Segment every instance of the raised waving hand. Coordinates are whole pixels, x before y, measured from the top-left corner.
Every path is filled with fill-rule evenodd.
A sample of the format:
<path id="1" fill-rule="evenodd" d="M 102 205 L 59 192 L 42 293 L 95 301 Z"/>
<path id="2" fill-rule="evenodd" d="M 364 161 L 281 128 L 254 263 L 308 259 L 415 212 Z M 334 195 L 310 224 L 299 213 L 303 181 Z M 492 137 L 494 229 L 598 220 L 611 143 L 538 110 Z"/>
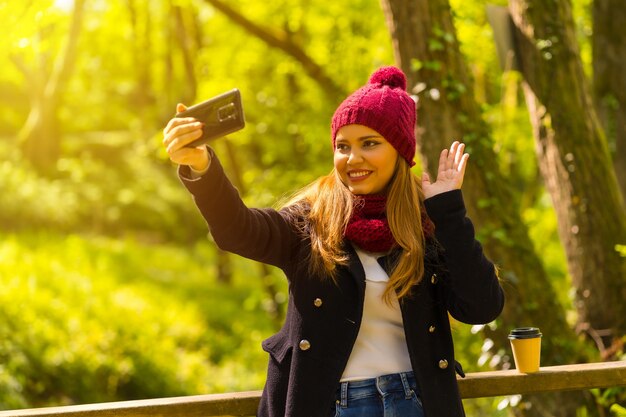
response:
<path id="1" fill-rule="evenodd" d="M 464 179 L 465 171 L 469 157 L 469 153 L 464 153 L 465 148 L 465 144 L 458 141 L 454 141 L 449 149 L 444 149 L 440 155 L 437 176 L 434 182 L 432 182 L 428 173 L 424 172 L 422 175 L 422 187 L 426 199 L 445 192 L 461 188 Z"/>

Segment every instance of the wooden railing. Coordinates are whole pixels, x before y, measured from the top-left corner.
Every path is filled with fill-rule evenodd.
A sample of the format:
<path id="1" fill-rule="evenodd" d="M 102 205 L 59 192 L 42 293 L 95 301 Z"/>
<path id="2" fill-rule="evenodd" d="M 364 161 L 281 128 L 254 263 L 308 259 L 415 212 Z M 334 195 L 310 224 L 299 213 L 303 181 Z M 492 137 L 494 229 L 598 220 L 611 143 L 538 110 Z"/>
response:
<path id="1" fill-rule="evenodd" d="M 490 397 L 508 395 L 541 393 L 621 386 L 626 386 L 626 361 L 542 367 L 538 373 L 530 374 L 522 374 L 514 370 L 470 373 L 463 379 L 458 380 L 462 398 Z M 180 417 L 251 416 L 255 415 L 261 392 L 256 391 L 234 393 L 203 395 L 95 404 L 6 411 L 0 411 L 0 417 L 52 416 L 87 417 Z"/>

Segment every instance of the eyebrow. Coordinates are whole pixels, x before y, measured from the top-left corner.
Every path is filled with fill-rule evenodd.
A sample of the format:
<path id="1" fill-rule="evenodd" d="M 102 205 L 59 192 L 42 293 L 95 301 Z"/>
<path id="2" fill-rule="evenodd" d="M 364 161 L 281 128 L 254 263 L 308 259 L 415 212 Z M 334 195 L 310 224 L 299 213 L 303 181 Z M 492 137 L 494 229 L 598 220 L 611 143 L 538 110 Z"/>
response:
<path id="1" fill-rule="evenodd" d="M 374 138 L 380 138 L 383 136 L 377 135 L 365 135 L 367 136 L 362 136 L 357 138 L 357 140 L 362 141 L 363 141 Z M 341 141 L 343 140 L 347 141 L 348 139 L 344 138 L 346 137 L 340 136 L 342 137 L 337 138 L 337 141 Z"/>

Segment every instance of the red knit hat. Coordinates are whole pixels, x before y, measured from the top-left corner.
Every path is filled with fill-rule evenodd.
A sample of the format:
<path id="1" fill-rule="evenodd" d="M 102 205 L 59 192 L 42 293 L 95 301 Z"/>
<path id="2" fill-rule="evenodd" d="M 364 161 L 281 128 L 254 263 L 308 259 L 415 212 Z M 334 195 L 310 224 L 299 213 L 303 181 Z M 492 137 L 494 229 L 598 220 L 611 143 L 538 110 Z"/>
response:
<path id="1" fill-rule="evenodd" d="M 415 155 L 416 143 L 414 130 L 416 122 L 416 102 L 406 93 L 406 76 L 399 68 L 388 66 L 379 69 L 372 74 L 367 84 L 356 91 L 344 100 L 336 110 L 332 119 L 331 129 L 333 146 L 334 149 L 337 132 L 343 126 L 351 124 L 360 124 L 368 127 L 380 133 L 412 167 L 415 163 L 413 159 Z"/>

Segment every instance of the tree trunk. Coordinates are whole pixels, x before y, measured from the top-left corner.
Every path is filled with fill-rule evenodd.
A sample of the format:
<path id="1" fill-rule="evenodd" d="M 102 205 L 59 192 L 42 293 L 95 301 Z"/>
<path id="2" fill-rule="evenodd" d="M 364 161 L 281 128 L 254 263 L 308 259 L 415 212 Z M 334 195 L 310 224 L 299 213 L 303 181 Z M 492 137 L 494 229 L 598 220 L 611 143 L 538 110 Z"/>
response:
<path id="1" fill-rule="evenodd" d="M 164 26 L 165 40 L 163 60 L 164 67 L 162 83 L 165 87 L 164 96 L 164 105 L 158 106 L 165 109 L 159 116 L 163 119 L 163 124 L 173 116 L 174 112 L 174 100 L 179 100 L 179 95 L 176 93 L 178 84 L 175 80 L 174 71 L 174 58 L 175 45 L 174 41 L 175 37 L 175 29 L 173 19 L 168 18 Z M 164 2 L 163 7 L 165 16 L 170 16 L 174 5 L 174 0 Z"/>
<path id="2" fill-rule="evenodd" d="M 128 0 L 127 7 L 133 33 L 132 40 L 132 58 L 134 62 L 133 69 L 134 67 L 136 80 L 133 93 L 130 97 L 129 106 L 139 115 L 140 131 L 144 136 L 148 136 L 153 129 L 155 121 L 153 115 L 154 111 L 155 97 L 153 90 L 153 86 L 151 70 L 151 64 L 154 60 L 154 56 L 152 44 L 152 15 L 148 9 L 149 5 L 141 3 L 139 6 L 135 0 Z"/>
<path id="3" fill-rule="evenodd" d="M 59 98 L 54 95 L 50 96 L 44 92 L 32 91 L 31 104 L 30 110 L 26 122 L 18 134 L 18 139 L 24 156 L 40 174 L 52 174 L 55 165 L 60 155 L 60 123 L 58 119 L 57 112 Z"/>
<path id="4" fill-rule="evenodd" d="M 558 220 L 560 237 L 565 249 L 569 271 L 576 290 L 576 305 L 579 315 L 579 328 L 588 332 L 597 342 L 601 352 L 617 339 L 626 334 L 626 260 L 616 251 L 616 245 L 626 243 L 626 220 L 624 208 L 605 138 L 596 114 L 582 66 L 575 35 L 575 27 L 569 0 L 534 1 L 530 0 L 511 0 L 510 9 L 514 24 L 521 71 L 527 84 L 525 90 L 535 134 L 537 155 L 546 186 L 552 198 Z"/>
<path id="5" fill-rule="evenodd" d="M 179 6 L 173 6 L 172 11 L 173 14 L 176 37 L 183 61 L 185 77 L 185 89 L 182 96 L 183 102 L 192 103 L 196 100 L 197 96 L 198 81 L 196 75 L 195 64 L 194 66 L 195 57 L 198 47 L 192 42 L 196 39 L 187 32 L 196 27 L 193 25 L 186 25 L 183 13 L 186 10 Z"/>
<path id="6" fill-rule="evenodd" d="M 594 98 L 601 122 L 604 128 L 612 155 L 615 169 L 623 200 L 626 200 L 626 69 L 626 32 L 622 26 L 626 20 L 626 11 L 623 0 L 593 0 L 593 34 L 592 38 L 593 52 L 593 76 Z"/>
<path id="7" fill-rule="evenodd" d="M 474 98 L 473 85 L 467 65 L 460 51 L 448 0 L 381 0 L 393 41 L 396 61 L 407 75 L 409 85 L 418 96 L 418 142 L 426 169 L 430 160 L 435 168 L 440 151 L 457 138 L 464 141 L 471 156 L 464 191 L 468 213 L 478 226 L 480 238 L 490 258 L 500 267 L 507 299 L 499 328 L 489 336 L 496 339 L 496 346 L 509 351 L 507 335 L 510 328 L 530 325 L 539 326 L 546 336 L 542 348 L 542 365 L 578 362 L 585 359 L 576 347 L 576 339 L 565 320 L 565 315 L 540 259 L 535 252 L 526 227 L 517 210 L 510 202 L 514 200 L 512 188 L 499 170 L 489 127 L 483 119 L 479 105 Z M 548 398 L 535 399 L 533 403 L 542 405 L 533 407 L 524 415 L 543 415 L 543 410 L 547 410 L 555 416 L 575 415 L 573 410 L 585 403 L 582 396 L 569 393 L 560 393 Z"/>
<path id="8" fill-rule="evenodd" d="M 83 19 L 84 0 L 75 0 L 70 24 L 64 48 L 57 56 L 50 76 L 46 79 L 46 69 L 42 68 L 40 73 L 28 71 L 24 73 L 28 81 L 33 81 L 33 77 L 38 79 L 30 84 L 37 89 L 32 91 L 31 108 L 27 120 L 18 135 L 19 141 L 25 157 L 32 163 L 33 167 L 42 173 L 51 174 L 60 155 L 61 147 L 61 140 L 60 123 L 58 117 L 58 111 L 62 101 L 63 89 L 70 77 L 76 61 L 77 46 Z"/>

